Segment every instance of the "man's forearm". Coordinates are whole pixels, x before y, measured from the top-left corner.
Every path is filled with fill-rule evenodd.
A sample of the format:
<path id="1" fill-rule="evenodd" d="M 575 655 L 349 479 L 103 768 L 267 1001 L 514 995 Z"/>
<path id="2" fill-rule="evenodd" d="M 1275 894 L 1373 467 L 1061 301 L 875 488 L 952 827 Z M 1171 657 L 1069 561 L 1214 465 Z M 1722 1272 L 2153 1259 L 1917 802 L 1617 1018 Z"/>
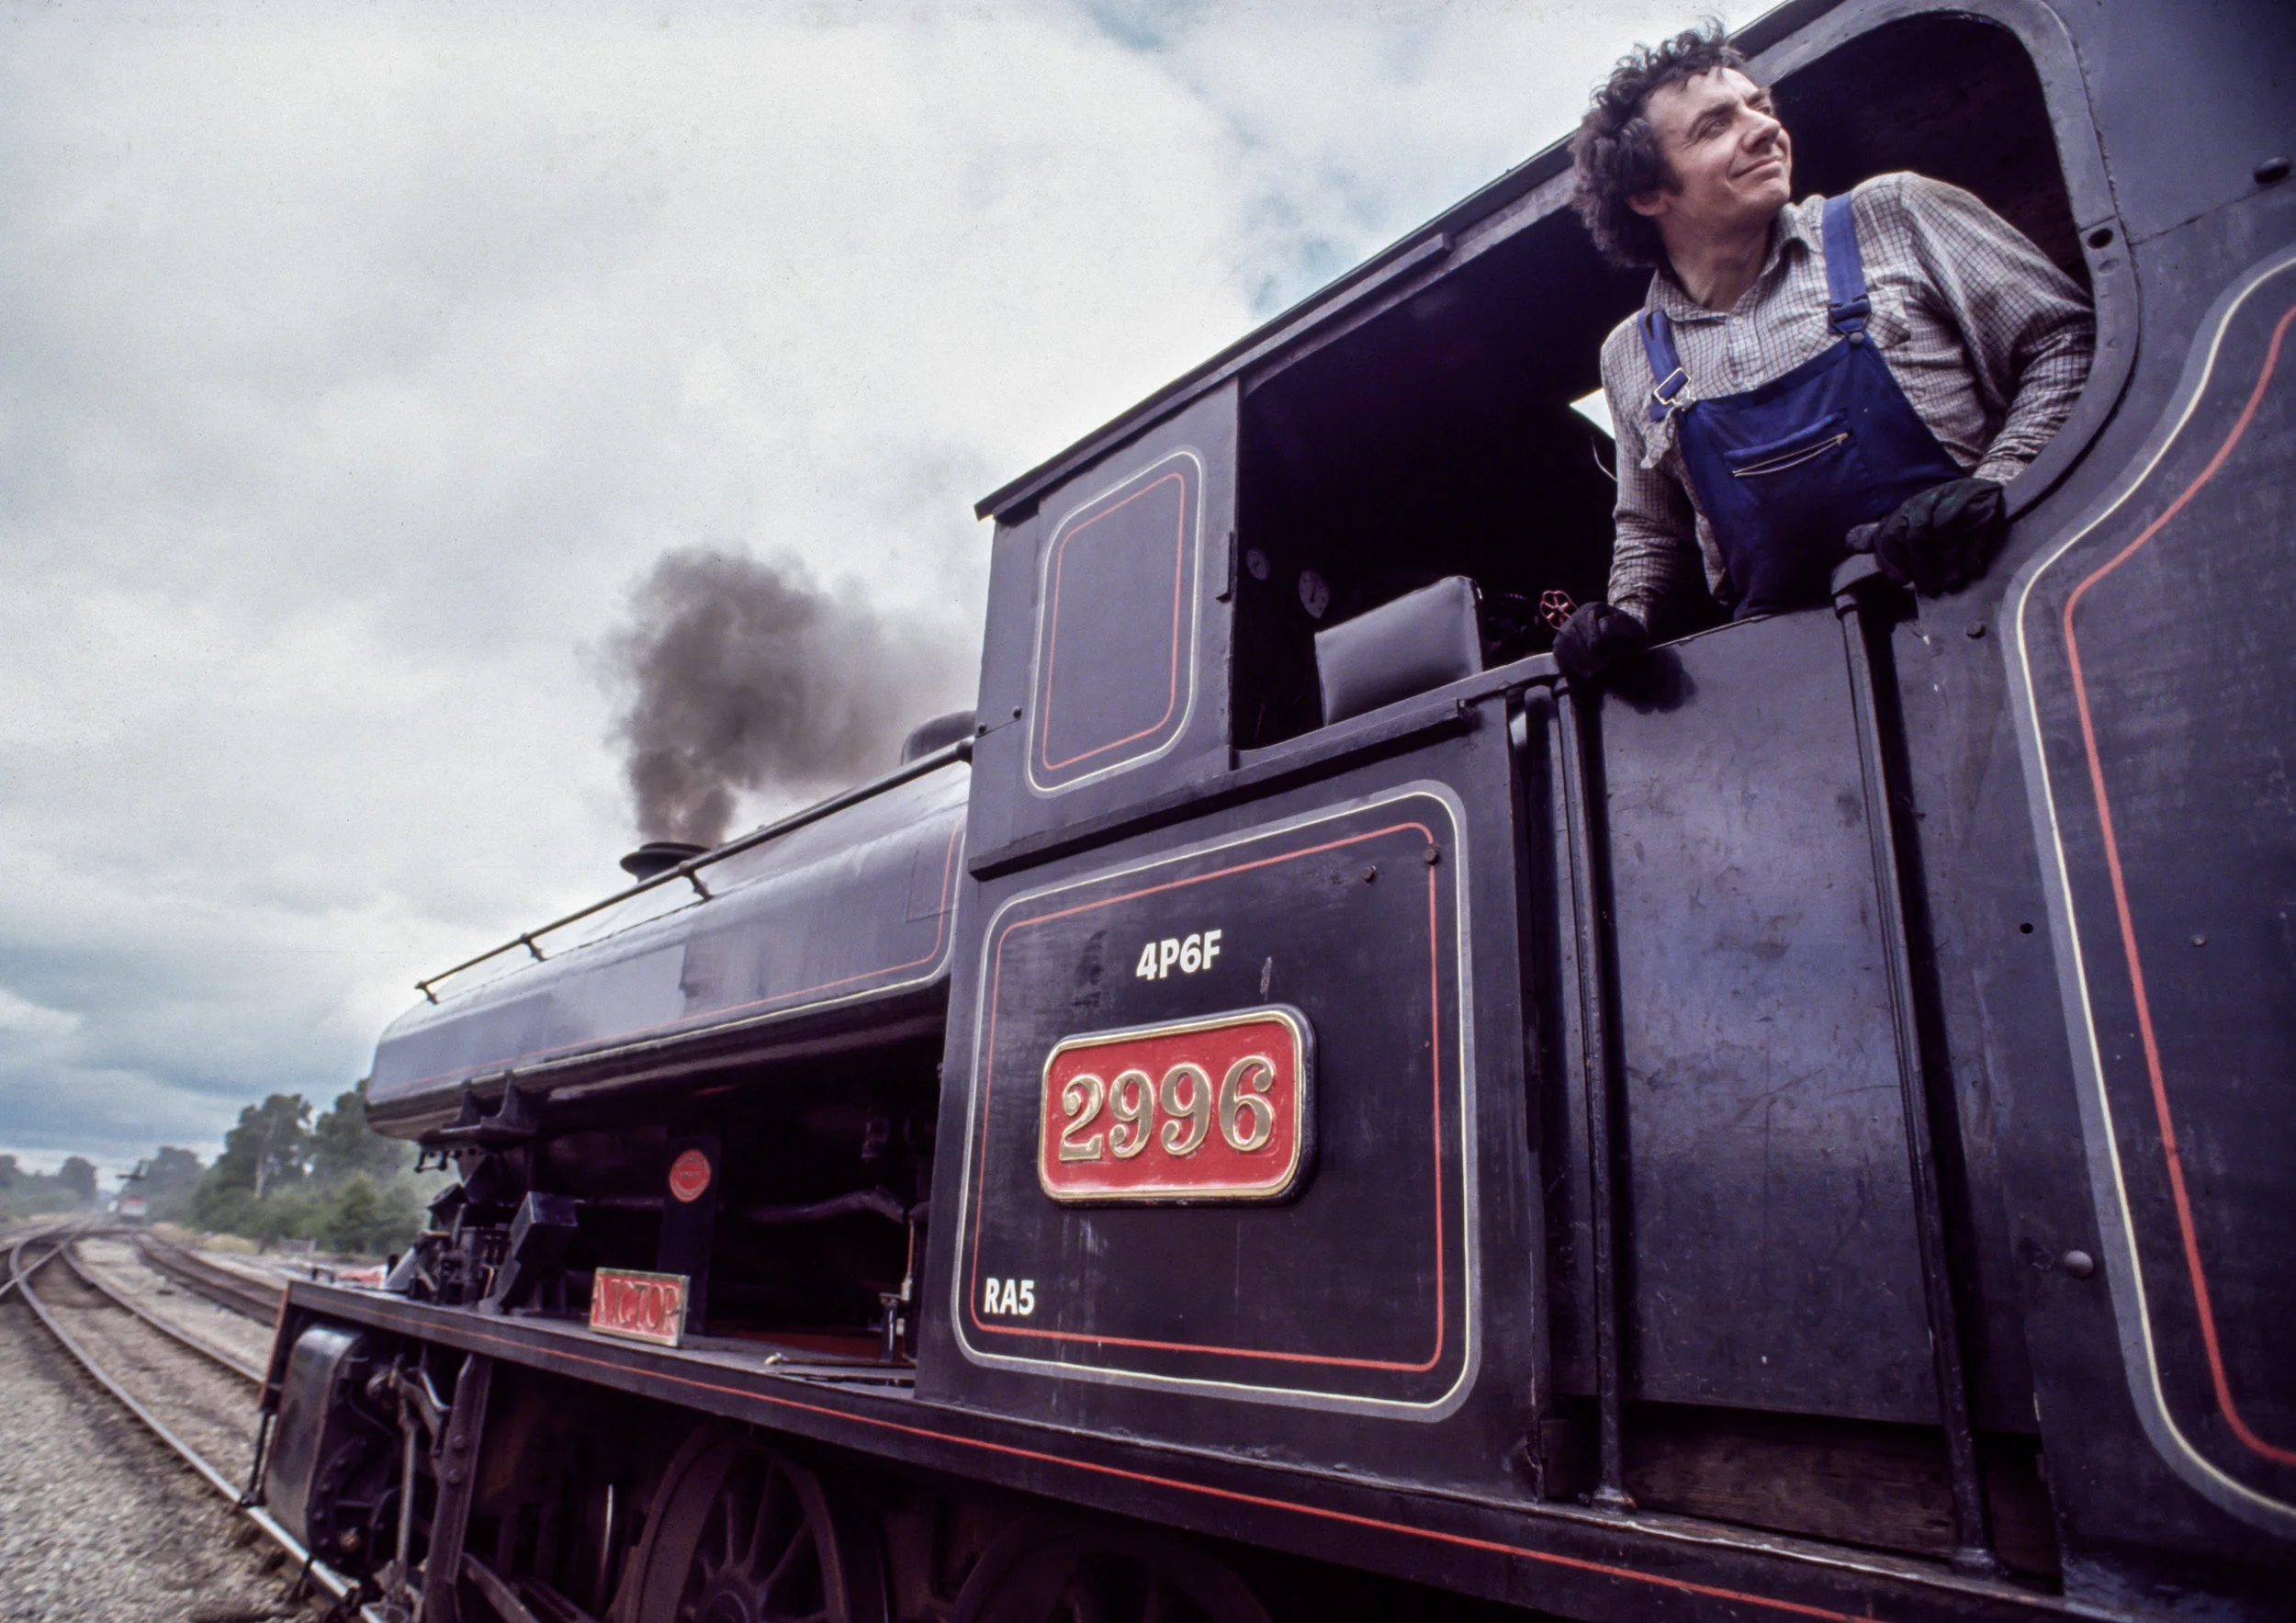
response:
<path id="1" fill-rule="evenodd" d="M 1655 635 L 1663 635 L 1662 626 L 1672 617 L 1672 608 L 1687 594 L 1705 595 L 1703 567 L 1694 543 L 1659 533 L 1633 530 L 1621 524 L 1616 536 L 1607 593 L 1609 603 L 1633 614 Z"/>
<path id="2" fill-rule="evenodd" d="M 2068 320 L 2038 343 L 2020 376 L 2017 391 L 2000 428 L 1973 474 L 2007 484 L 2039 455 L 2063 426 L 2085 384 L 2093 357 L 2094 341 L 2093 323 L 2085 310 Z"/>
<path id="3" fill-rule="evenodd" d="M 1982 394 L 2007 402 L 2001 423 L 1971 474 L 2005 483 L 2033 459 L 2061 428 L 2086 379 L 2094 346 L 2094 319 L 2089 298 L 2022 234 L 1971 193 L 1934 180 L 1910 175 L 1900 179 L 1896 202 L 1936 295 L 1960 333 Z"/>
<path id="4" fill-rule="evenodd" d="M 1662 468 L 1642 466 L 1645 446 L 1639 422 L 1629 417 L 1622 423 L 1617 444 L 1618 493 L 1615 513 L 1615 543 L 1606 596 L 1611 603 L 1632 614 L 1654 633 L 1669 616 L 1669 608 L 1687 592 L 1705 593 L 1704 567 L 1696 539 L 1695 514 L 1681 487 Z"/>

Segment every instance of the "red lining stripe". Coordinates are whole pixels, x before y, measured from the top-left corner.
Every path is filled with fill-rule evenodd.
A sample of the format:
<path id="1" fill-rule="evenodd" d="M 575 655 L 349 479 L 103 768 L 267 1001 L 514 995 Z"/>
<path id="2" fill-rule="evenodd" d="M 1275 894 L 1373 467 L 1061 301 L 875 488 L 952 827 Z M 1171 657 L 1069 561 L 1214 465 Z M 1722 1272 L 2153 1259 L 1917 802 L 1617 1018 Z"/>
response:
<path id="1" fill-rule="evenodd" d="M 1176 469 L 1064 533 L 1055 543 L 1052 601 L 1047 614 L 1046 670 L 1040 719 L 1040 760 L 1046 772 L 1055 772 L 1156 732 L 1169 721 L 1177 707 L 1177 671 L 1180 645 L 1179 630 L 1186 570 L 1186 546 L 1189 501 L 1188 484 L 1185 474 Z M 1176 526 L 1169 686 L 1166 711 L 1146 727 L 1055 762 L 1049 758 L 1062 572 L 1067 546 L 1091 525 L 1098 524 L 1167 482 L 1178 481 L 1181 492 Z"/>
<path id="2" fill-rule="evenodd" d="M 2204 1347 L 2217 1402 L 2234 1435 L 2249 1449 L 2277 1463 L 2296 1465 L 2296 1452 L 2267 1442 L 2252 1430 L 2239 1412 L 2228 1382 L 2177 1139 L 2122 862 L 2077 644 L 2074 613 L 2086 592 L 2150 542 L 2220 470 L 2248 429 L 2276 367 L 2284 336 L 2296 315 L 2292 305 L 2276 323 L 2260 372 L 2238 418 L 2206 467 L 2139 535 L 2077 585 L 2065 604 L 2062 621 L 2090 780 L 2100 821 L 2106 862 L 2133 991 L 2142 1044 Z"/>
<path id="3" fill-rule="evenodd" d="M 1427 825 L 1414 821 L 1390 825 L 1378 829 L 1050 912 L 1012 925 L 1000 933 L 991 986 L 981 1107 L 982 1141 L 972 1212 L 972 1252 L 965 1297 L 965 1319 L 982 1333 L 1166 1351 L 1197 1352 L 1275 1361 L 1423 1374 L 1440 1363 L 1447 1340 L 1441 1125 L 1442 1051 L 1436 888 L 1434 867 L 1427 869 L 1429 924 L 1435 1268 L 1435 1340 L 1428 1358 L 1417 1363 L 1030 1329 L 983 1323 L 978 1314 L 979 1252 L 988 1148 L 987 1116 L 995 1069 L 994 1054 L 1004 945 L 1019 930 L 1131 900 L 1300 859 L 1401 831 L 1416 829 L 1430 847 L 1436 842 Z"/>

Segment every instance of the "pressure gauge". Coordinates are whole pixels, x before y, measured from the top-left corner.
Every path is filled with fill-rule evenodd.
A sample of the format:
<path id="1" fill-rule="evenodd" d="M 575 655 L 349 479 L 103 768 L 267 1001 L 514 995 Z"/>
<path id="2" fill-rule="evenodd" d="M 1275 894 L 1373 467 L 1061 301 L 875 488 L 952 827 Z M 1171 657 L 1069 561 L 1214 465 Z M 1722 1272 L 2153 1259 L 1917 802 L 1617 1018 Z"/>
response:
<path id="1" fill-rule="evenodd" d="M 1310 618 L 1321 621 L 1328 610 L 1331 599 L 1330 587 L 1322 576 L 1313 569 L 1301 570 L 1298 580 L 1298 594 L 1301 606 Z"/>

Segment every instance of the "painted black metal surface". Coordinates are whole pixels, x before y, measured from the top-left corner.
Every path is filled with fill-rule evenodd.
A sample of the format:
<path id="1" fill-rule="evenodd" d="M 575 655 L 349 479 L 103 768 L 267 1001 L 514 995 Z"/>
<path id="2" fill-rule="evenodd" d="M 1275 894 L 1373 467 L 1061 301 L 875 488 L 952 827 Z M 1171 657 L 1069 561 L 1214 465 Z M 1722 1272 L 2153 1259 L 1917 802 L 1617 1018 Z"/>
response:
<path id="1" fill-rule="evenodd" d="M 2156 1447 L 2200 1492 L 2246 1519 L 2296 1532 L 2296 1325 L 2282 1237 L 2296 1227 L 2296 1121 L 2285 1088 L 2296 1067 L 2296 862 L 2287 753 L 2295 672 L 2296 564 L 2283 541 L 2296 422 L 2296 245 L 2242 274 L 2195 334 L 2183 380 L 2132 478 L 2023 570 L 2010 605 L 2015 634 L 2012 677 L 2030 709 L 2039 838 L 2054 899 L 2098 1218 L 2122 1332 L 2130 1390 Z"/>
<path id="2" fill-rule="evenodd" d="M 1457 1398 L 1471 1361 L 1473 1272 L 1466 1185 L 1472 1160 L 1464 1088 L 1473 1070 L 1462 1006 L 1463 819 L 1454 795 L 1432 783 L 1185 844 L 1167 855 L 1087 872 L 1007 900 L 986 927 L 978 975 L 982 994 L 950 1307 L 966 1356 L 1052 1376 L 1187 1382 L 1248 1396 L 1369 1401 L 1428 1410 Z M 1039 1188 L 1041 1073 L 1052 1044 L 1081 1034 L 1253 1009 L 1274 997 L 1298 1008 L 1314 1037 L 1313 1160 L 1294 1197 L 1277 1206 L 1064 1208 Z M 1139 974 L 1142 946 L 1218 933 L 1218 957 L 1193 973 Z M 1016 1313 L 984 1294 L 987 1278 L 1030 1279 L 1032 1307 Z"/>
<path id="3" fill-rule="evenodd" d="M 1039 790 L 1056 790 L 1143 761 L 1170 747 L 1182 734 L 1196 701 L 1205 461 L 1192 449 L 1176 448 L 1059 517 L 1046 546 L 1034 650 L 1028 779 Z"/>
<path id="4" fill-rule="evenodd" d="M 368 1092 L 369 1119 L 385 1131 L 419 1133 L 451 1113 L 461 1085 L 472 1077 L 609 1062 L 618 1049 L 670 1038 L 704 1038 L 739 1026 L 803 1035 L 806 1022 L 856 1006 L 937 1000 L 946 977 L 968 785 L 967 770 L 951 766 L 709 868 L 710 900 L 665 889 L 635 899 L 634 917 L 602 916 L 582 942 L 539 963 L 517 961 L 466 990 L 456 982 L 393 1023 L 379 1043 Z"/>
<path id="5" fill-rule="evenodd" d="M 1602 717 L 1626 1067 L 1623 1138 L 1627 1177 L 1629 1391 L 1637 1397 L 1931 1423 L 1937 1419 L 1864 798 L 1840 630 L 1830 612 L 1818 611 L 1737 626 L 1666 648 L 1606 696 Z"/>
<path id="6" fill-rule="evenodd" d="M 975 763 L 1000 789 L 975 801 L 969 849 L 977 854 L 1228 769 L 1229 573 L 1234 521 L 1236 391 L 1213 392 L 1051 490 L 1020 523 L 1000 528 L 992 578 L 991 631 L 985 644 Z"/>
<path id="7" fill-rule="evenodd" d="M 720 1347 L 680 1355 L 608 1340 L 569 1324 L 489 1317 L 467 1311 L 415 1307 L 381 1294 L 298 1283 L 291 1291 L 298 1324 L 313 1316 L 411 1336 L 509 1364 L 546 1370 L 946 1474 L 1388 1572 L 1558 1615 L 1619 1623 L 1665 1617 L 1990 1623 L 2067 1617 L 2062 1602 L 2012 1585 L 1961 1580 L 1943 1584 L 1923 1564 L 1864 1552 L 1852 1557 L 1775 1536 L 1740 1536 L 1672 1516 L 1619 1518 L 1469 1493 L 1416 1493 L 1390 1482 L 1301 1470 L 1282 1460 L 1214 1454 L 941 1406 L 878 1382 L 855 1381 L 833 1370 L 766 1367 L 756 1351 Z"/>
<path id="8" fill-rule="evenodd" d="M 1222 1449 L 1266 1449 L 1305 1461 L 1339 1448 L 1374 1473 L 1502 1489 L 1511 1482 L 1539 1375 L 1535 1299 L 1542 1242 L 1521 1055 L 1511 774 L 1501 694 L 1465 724 L 1328 760 L 1311 783 L 981 888 L 979 949 L 959 965 L 943 1099 L 936 1210 L 953 1216 L 933 1233 L 918 1389 L 929 1399 Z M 1313 1161 L 1292 1198 L 1272 1204 L 1064 1206 L 1040 1186 L 1041 1072 L 1052 1045 L 1076 1036 L 1271 1006 L 1295 1008 L 1313 1033 Z M 1141 975 L 1142 944 L 1221 930 L 1219 957 L 1194 974 Z M 1030 1281 L 1034 1311 L 985 1295 L 989 1277 Z"/>

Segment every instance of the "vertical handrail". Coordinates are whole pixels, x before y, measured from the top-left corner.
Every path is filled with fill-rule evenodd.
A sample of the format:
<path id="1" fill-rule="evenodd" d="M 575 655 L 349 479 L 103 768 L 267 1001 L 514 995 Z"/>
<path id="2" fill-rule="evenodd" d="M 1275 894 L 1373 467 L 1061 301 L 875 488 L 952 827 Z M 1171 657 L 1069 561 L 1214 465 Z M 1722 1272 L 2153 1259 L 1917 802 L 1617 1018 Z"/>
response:
<path id="1" fill-rule="evenodd" d="M 1911 900 L 1898 840 L 1899 786 L 1893 782 L 1866 617 L 1854 584 L 1836 596 L 1836 611 L 1843 629 L 1874 866 L 1911 1178 L 1919 1252 L 1941 1426 L 1945 1436 L 1954 1519 L 1953 1565 L 1966 1572 L 1994 1573 L 1999 1572 L 1976 1452 L 1933 1133 L 1931 1088 L 1922 1047 L 1908 920 Z"/>
<path id="2" fill-rule="evenodd" d="M 1594 762 L 1600 759 L 1595 717 L 1567 682 L 1557 686 L 1564 798 L 1572 885 L 1574 939 L 1581 1004 L 1582 1070 L 1586 1094 L 1594 1272 L 1596 1390 L 1598 1411 L 1598 1482 L 1592 1500 L 1599 1507 L 1627 1511 L 1635 1506 L 1625 1484 L 1614 1129 L 1621 1090 L 1615 1043 L 1615 961 L 1603 855 L 1604 827 Z"/>

